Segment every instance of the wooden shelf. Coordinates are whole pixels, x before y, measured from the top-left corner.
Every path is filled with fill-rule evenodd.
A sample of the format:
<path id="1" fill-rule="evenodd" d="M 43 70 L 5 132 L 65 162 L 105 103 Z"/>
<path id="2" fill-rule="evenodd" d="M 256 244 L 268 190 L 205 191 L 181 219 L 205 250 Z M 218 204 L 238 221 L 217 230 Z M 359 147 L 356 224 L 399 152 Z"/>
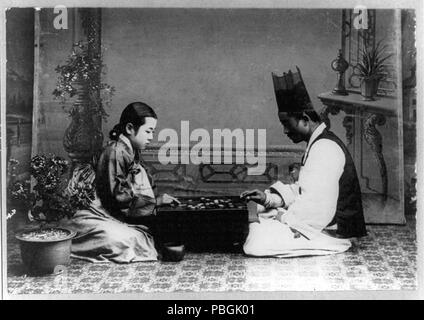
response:
<path id="1" fill-rule="evenodd" d="M 318 95 L 318 98 L 326 105 L 335 105 L 342 109 L 360 109 L 367 112 L 375 113 L 390 116 L 397 116 L 398 112 L 400 108 L 398 101 L 395 97 L 383 96 L 379 96 L 375 97 L 375 101 L 365 101 L 360 94 L 351 92 L 345 96 L 333 94 L 332 92 L 327 92 Z"/>

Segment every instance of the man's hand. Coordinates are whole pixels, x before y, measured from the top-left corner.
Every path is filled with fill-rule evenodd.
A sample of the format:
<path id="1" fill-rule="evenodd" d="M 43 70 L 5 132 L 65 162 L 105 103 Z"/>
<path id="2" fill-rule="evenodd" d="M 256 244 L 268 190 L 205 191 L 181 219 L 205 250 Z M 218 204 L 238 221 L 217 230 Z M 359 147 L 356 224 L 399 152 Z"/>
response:
<path id="1" fill-rule="evenodd" d="M 277 220 L 281 222 L 282 222 L 282 216 L 286 213 L 284 212 L 279 211 L 275 217 L 275 220 Z"/>
<path id="2" fill-rule="evenodd" d="M 241 193 L 240 198 L 246 201 L 253 201 L 261 205 L 262 205 L 265 203 L 266 197 L 265 193 L 257 189 L 253 190 L 247 191 L 245 191 Z"/>
<path id="3" fill-rule="evenodd" d="M 157 200 L 157 205 L 160 206 L 171 204 L 173 203 L 180 204 L 180 201 L 176 198 L 169 195 L 165 193 L 164 194 L 158 197 Z"/>

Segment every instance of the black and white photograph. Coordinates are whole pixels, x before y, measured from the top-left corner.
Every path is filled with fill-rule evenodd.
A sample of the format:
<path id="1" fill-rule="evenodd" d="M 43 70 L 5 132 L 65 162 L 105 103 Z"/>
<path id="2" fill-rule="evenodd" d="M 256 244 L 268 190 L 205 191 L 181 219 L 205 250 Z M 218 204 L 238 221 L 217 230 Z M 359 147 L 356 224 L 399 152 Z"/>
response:
<path id="1" fill-rule="evenodd" d="M 1 4 L 1 236 L 2 299 L 77 299 L 93 297 L 143 299 L 244 299 L 317 298 L 321 294 L 338 298 L 423 297 L 420 282 L 422 243 L 421 181 L 422 87 L 422 28 L 423 4 L 419 1 L 338 1 L 332 4 L 322 1 L 190 1 L 59 2 L 25 1 Z M 177 306 L 170 313 L 180 314 Z"/>

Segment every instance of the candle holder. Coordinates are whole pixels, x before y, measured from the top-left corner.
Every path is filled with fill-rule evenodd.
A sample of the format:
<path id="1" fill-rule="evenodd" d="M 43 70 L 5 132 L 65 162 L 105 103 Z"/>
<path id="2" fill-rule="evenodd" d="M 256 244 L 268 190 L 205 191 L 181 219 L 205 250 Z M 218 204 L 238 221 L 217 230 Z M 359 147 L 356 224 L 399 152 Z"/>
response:
<path id="1" fill-rule="evenodd" d="M 345 79 L 344 78 L 344 74 L 347 69 L 348 69 L 349 65 L 347 61 L 343 58 L 342 51 L 340 48 L 339 51 L 337 58 L 331 62 L 331 68 L 338 73 L 338 77 L 336 87 L 332 90 L 333 94 L 340 95 L 348 95 L 348 93 L 346 90 L 344 83 Z"/>

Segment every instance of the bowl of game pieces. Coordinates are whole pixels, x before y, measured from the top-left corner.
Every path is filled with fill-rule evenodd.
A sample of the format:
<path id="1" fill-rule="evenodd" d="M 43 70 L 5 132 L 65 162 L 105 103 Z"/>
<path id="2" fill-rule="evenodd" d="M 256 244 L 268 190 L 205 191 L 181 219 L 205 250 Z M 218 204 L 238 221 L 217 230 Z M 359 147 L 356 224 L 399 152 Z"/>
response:
<path id="1" fill-rule="evenodd" d="M 183 260 L 185 253 L 185 245 L 177 242 L 168 242 L 163 244 L 163 248 L 162 257 L 163 261 L 167 261 L 176 262 Z"/>

